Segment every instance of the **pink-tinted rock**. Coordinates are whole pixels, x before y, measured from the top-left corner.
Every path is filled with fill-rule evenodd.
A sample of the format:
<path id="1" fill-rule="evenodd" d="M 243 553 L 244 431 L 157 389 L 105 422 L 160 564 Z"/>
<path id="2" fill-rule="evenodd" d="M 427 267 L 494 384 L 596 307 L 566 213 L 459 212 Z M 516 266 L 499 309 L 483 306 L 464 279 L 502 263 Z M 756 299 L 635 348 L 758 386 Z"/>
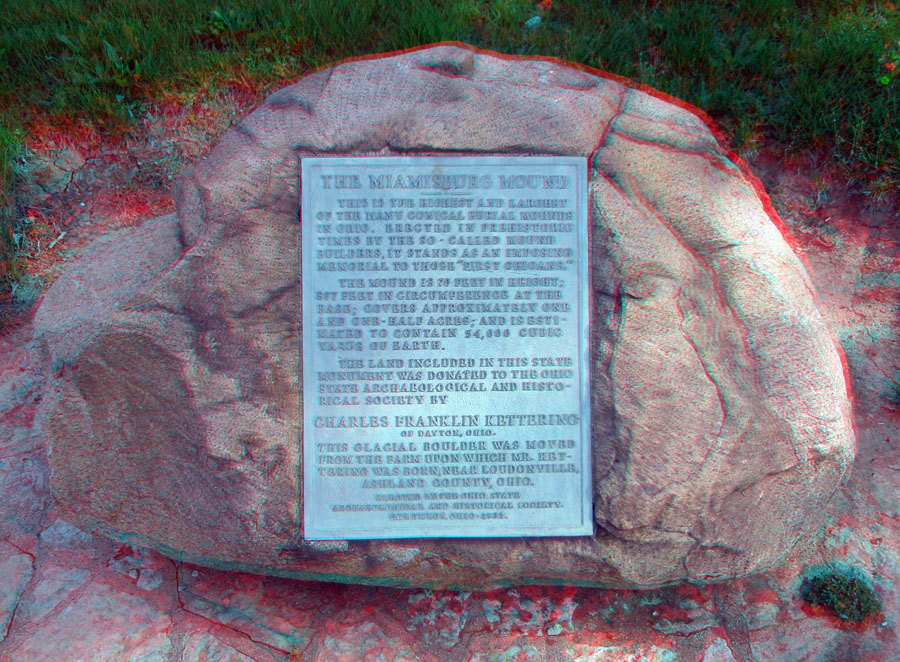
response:
<path id="1" fill-rule="evenodd" d="M 69 146 L 52 147 L 46 152 L 36 152 L 31 155 L 26 165 L 26 174 L 23 193 L 33 199 L 42 199 L 50 195 L 64 190 L 73 182 L 78 172 L 86 163 L 84 156 L 77 148 Z"/>
<path id="2" fill-rule="evenodd" d="M 175 216 L 163 217 L 95 248 L 52 285 L 34 319 L 47 379 L 38 420 L 52 471 L 52 492 L 62 516 L 83 529 L 203 565 L 287 576 L 392 585 L 478 587 L 549 582 L 634 587 L 739 576 L 777 563 L 812 530 L 853 457 L 855 446 L 847 388 L 839 351 L 816 306 L 814 288 L 745 171 L 729 157 L 703 119 L 678 103 L 560 63 L 502 58 L 451 44 L 386 57 L 349 62 L 311 75 L 271 96 L 178 184 Z M 346 154 L 554 154 L 590 157 L 594 312 L 592 321 L 594 537 L 569 539 L 355 541 L 329 546 L 303 543 L 300 517 L 299 380 L 298 156 Z M 362 623 L 344 623 L 324 646 L 340 654 L 345 636 L 370 641 L 372 650 L 395 646 L 395 636 Z"/>
<path id="3" fill-rule="evenodd" d="M 102 583 L 80 583 L 81 578 L 76 572 L 63 573 L 52 570 L 55 574 L 50 581 L 60 582 L 59 595 L 34 597 L 50 609 L 36 622 L 31 631 L 10 653 L 15 660 L 91 660 L 97 662 L 119 662 L 123 660 L 140 660 L 163 662 L 171 656 L 171 643 L 166 633 L 171 627 L 170 618 L 139 597 L 116 592 Z"/>
<path id="4" fill-rule="evenodd" d="M 33 575 L 33 556 L 22 552 L 11 545 L 4 543 L 0 545 L 0 579 L 2 579 L 2 589 L 0 589 L 0 631 L 7 632 L 11 622 L 14 609 L 24 587 Z"/>

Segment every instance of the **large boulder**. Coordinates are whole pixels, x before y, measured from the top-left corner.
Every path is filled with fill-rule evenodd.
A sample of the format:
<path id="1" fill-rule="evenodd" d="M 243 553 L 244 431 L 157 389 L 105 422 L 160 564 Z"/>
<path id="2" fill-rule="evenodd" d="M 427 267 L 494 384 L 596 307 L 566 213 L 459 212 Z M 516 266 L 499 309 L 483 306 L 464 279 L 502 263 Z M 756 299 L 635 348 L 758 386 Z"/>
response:
<path id="1" fill-rule="evenodd" d="M 176 212 L 96 245 L 49 288 L 34 319 L 48 379 L 38 423 L 48 446 L 53 495 L 63 516 L 81 528 L 202 565 L 295 577 L 381 584 L 478 588 L 521 582 L 633 587 L 734 577 L 771 566 L 814 530 L 829 499 L 853 460 L 855 445 L 848 391 L 839 348 L 817 309 L 814 285 L 785 239 L 759 185 L 722 145 L 704 115 L 682 103 L 608 75 L 552 60 L 503 57 L 460 44 L 444 44 L 389 56 L 347 62 L 313 73 L 273 95 L 229 133 L 176 187 Z M 582 538 L 432 539 L 306 543 L 301 536 L 299 208 L 298 156 L 325 155 L 572 155 L 589 157 L 592 228 L 592 446 L 595 534 Z"/>

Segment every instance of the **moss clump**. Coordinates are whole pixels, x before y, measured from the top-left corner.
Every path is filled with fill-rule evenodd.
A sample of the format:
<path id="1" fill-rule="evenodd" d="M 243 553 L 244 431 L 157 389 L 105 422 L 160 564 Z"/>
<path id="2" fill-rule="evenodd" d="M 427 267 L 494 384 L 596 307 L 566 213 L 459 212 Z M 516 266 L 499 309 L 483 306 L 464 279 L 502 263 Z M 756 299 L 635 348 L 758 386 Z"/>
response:
<path id="1" fill-rule="evenodd" d="M 810 569 L 800 588 L 801 597 L 809 604 L 824 606 L 840 619 L 861 624 L 868 616 L 881 612 L 882 604 L 870 581 L 861 571 L 852 567 L 834 564 L 823 566 L 817 566 Z"/>

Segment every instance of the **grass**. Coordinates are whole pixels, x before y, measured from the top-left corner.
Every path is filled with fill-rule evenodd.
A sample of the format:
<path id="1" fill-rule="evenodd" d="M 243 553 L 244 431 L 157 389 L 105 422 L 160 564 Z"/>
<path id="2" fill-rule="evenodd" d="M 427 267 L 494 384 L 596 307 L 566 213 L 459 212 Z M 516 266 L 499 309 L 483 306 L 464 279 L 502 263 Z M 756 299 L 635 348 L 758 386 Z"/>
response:
<path id="1" fill-rule="evenodd" d="M 858 569 L 840 564 L 810 567 L 800 589 L 801 596 L 808 604 L 824 607 L 841 620 L 853 623 L 862 623 L 870 616 L 881 612 L 882 604 L 869 579 L 862 574 Z"/>
<path id="2" fill-rule="evenodd" d="M 16 254 L 16 239 L 14 235 L 16 228 L 15 201 L 13 195 L 13 185 L 16 179 L 14 166 L 16 158 L 22 151 L 22 130 L 11 127 L 8 123 L 0 123 L 0 275 L 4 275 L 12 281 L 19 277 L 18 269 L 19 265 Z"/>
<path id="3" fill-rule="evenodd" d="M 161 99 L 189 101 L 236 80 L 266 91 L 313 68 L 347 57 L 407 48 L 437 41 L 458 40 L 505 53 L 554 56 L 610 71 L 677 96 L 709 112 L 733 138 L 736 148 L 751 149 L 762 137 L 792 150 L 827 149 L 848 172 L 872 182 L 873 196 L 899 188 L 900 168 L 900 11 L 887 2 L 784 0 L 686 0 L 682 2 L 590 0 L 553 1 L 545 11 L 532 0 L 268 0 L 245 4 L 233 0 L 5 0 L 0 10 L 0 277 L 10 283 L 22 276 L 13 235 L 20 233 L 13 190 L 29 132 L 36 123 L 85 123 L 107 135 L 130 130 L 146 103 Z M 524 22 L 538 13 L 543 19 L 536 29 L 524 30 Z"/>

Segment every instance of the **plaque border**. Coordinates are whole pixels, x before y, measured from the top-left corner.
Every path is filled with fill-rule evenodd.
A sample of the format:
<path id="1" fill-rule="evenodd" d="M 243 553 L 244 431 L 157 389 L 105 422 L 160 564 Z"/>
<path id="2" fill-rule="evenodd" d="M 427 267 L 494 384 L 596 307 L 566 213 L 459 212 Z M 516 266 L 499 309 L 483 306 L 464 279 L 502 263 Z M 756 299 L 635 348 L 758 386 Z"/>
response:
<path id="1" fill-rule="evenodd" d="M 299 460 L 298 465 L 301 499 L 296 508 L 301 540 L 313 542 L 353 540 L 432 539 L 488 539 L 582 537 L 594 535 L 593 508 L 593 479 L 591 421 L 590 403 L 592 367 L 590 351 L 591 310 L 592 208 L 589 197 L 590 157 L 548 154 L 513 154 L 491 153 L 462 155 L 458 154 L 437 153 L 413 155 L 380 154 L 298 154 L 298 270 L 300 279 L 298 317 L 298 378 L 301 388 L 298 392 L 300 417 L 299 426 Z M 306 498 L 312 487 L 305 482 L 304 471 L 306 443 L 304 434 L 306 413 L 303 405 L 304 381 L 304 356 L 308 353 L 312 355 L 307 336 L 311 331 L 303 326 L 304 281 L 303 276 L 303 203 L 308 193 L 303 188 L 304 161 L 310 166 L 328 160 L 385 160 L 416 162 L 422 160 L 438 161 L 477 160 L 489 165 L 508 164 L 509 159 L 533 160 L 552 159 L 557 164 L 575 165 L 580 170 L 576 180 L 578 207 L 577 223 L 585 225 L 576 229 L 578 269 L 578 309 L 579 313 L 578 350 L 582 363 L 579 403 L 580 429 L 582 442 L 581 473 L 581 522 L 570 531 L 541 535 L 519 530 L 500 533 L 492 536 L 481 533 L 456 532 L 446 535 L 422 535 L 414 531 L 395 531 L 388 535 L 308 535 Z"/>

